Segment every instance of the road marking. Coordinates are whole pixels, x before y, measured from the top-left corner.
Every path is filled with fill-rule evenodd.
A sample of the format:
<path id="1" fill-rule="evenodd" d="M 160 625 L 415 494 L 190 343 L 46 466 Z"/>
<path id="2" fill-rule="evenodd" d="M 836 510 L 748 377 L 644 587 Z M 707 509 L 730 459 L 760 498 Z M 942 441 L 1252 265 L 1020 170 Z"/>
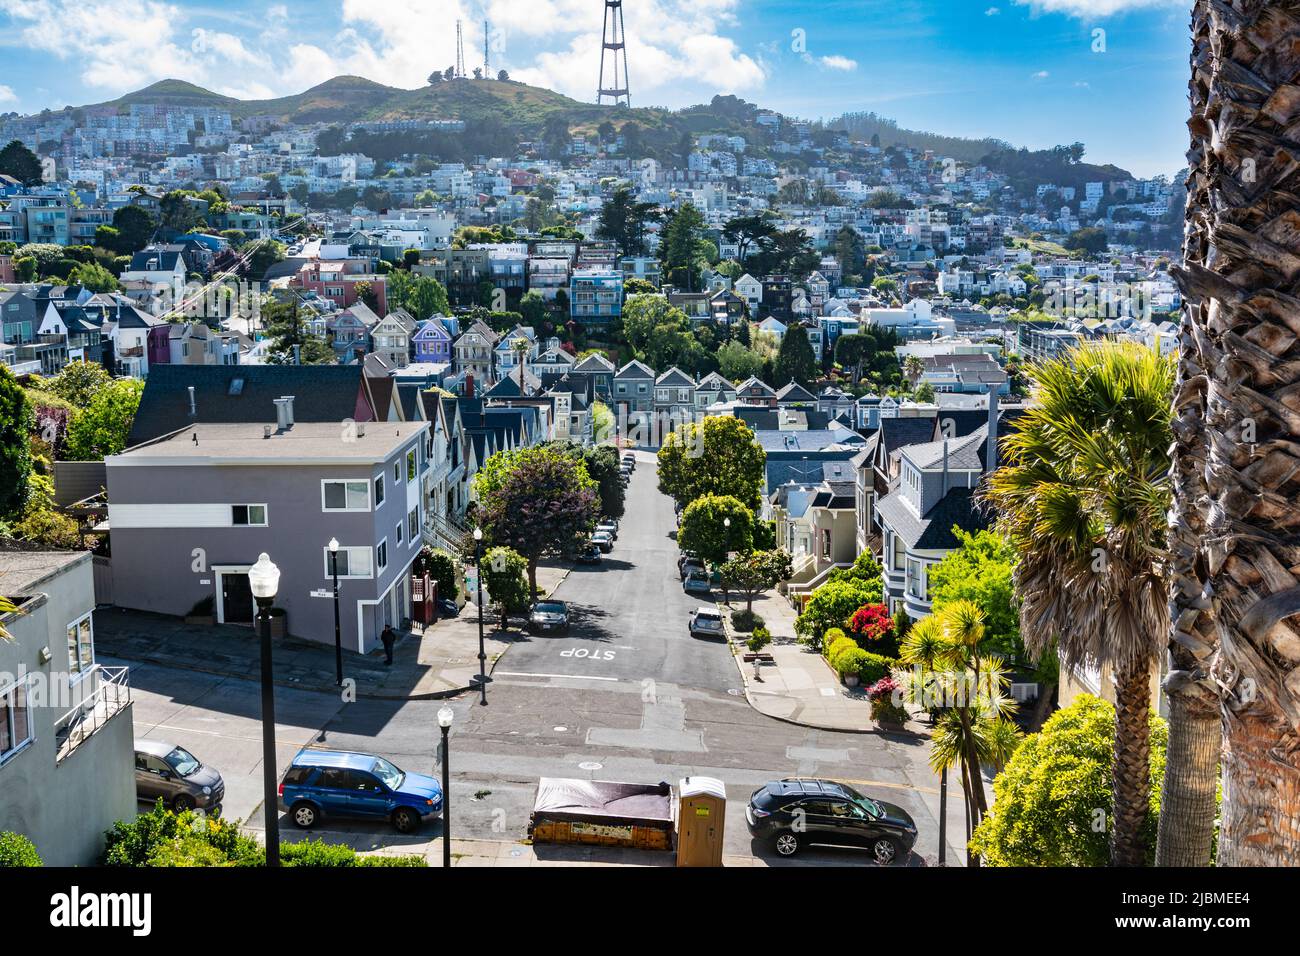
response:
<path id="1" fill-rule="evenodd" d="M 939 789 L 918 786 L 903 783 L 867 780 L 860 780 L 837 778 L 822 778 L 857 786 L 882 787 L 903 790 L 909 790 L 936 795 L 940 793 Z"/>
<path id="2" fill-rule="evenodd" d="M 510 677 L 560 678 L 564 679 L 585 680 L 595 680 L 617 682 L 621 679 L 614 677 L 610 677 L 586 675 L 539 673 L 503 672 L 497 671 L 495 676 Z"/>

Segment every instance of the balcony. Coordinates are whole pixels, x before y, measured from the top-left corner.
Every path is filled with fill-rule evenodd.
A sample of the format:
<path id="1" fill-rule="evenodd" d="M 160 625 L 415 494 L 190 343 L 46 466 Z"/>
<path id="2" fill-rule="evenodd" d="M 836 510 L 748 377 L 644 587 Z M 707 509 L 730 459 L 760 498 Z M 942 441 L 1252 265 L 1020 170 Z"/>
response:
<path id="1" fill-rule="evenodd" d="M 128 667 L 106 667 L 96 664 L 86 679 L 94 684 L 94 688 L 80 703 L 55 721 L 56 763 L 60 763 L 131 703 Z"/>

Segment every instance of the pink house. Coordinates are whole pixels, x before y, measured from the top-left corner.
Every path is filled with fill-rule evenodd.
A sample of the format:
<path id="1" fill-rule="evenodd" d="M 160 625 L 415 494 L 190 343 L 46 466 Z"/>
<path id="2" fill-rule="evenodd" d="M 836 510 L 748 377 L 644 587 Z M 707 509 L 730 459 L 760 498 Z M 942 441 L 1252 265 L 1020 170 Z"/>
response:
<path id="1" fill-rule="evenodd" d="M 308 262 L 290 281 L 291 286 L 315 292 L 319 296 L 333 300 L 339 308 L 347 309 L 360 300 L 359 285 L 367 282 L 377 299 L 377 307 L 372 310 L 383 316 L 388 310 L 386 295 L 386 277 L 369 271 L 370 259 L 346 259 Z"/>

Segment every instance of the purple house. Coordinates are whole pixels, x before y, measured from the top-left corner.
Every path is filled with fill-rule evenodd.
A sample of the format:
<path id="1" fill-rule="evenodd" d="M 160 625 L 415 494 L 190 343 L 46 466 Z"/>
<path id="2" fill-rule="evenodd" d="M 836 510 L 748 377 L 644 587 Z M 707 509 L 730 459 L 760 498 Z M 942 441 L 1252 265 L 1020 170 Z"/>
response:
<path id="1" fill-rule="evenodd" d="M 418 328 L 411 338 L 414 355 L 412 360 L 416 363 L 450 363 L 452 359 L 452 336 L 440 318 L 435 316 L 419 323 Z"/>

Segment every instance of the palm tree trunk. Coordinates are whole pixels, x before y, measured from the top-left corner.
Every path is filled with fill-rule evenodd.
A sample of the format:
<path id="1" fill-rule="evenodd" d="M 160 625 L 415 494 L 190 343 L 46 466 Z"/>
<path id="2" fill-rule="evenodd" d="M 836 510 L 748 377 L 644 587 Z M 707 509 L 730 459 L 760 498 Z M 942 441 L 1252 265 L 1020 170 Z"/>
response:
<path id="1" fill-rule="evenodd" d="M 1218 688 L 1210 678 L 1210 668 L 1219 643 L 1214 624 L 1208 567 L 1203 545 L 1209 536 L 1204 508 L 1209 496 L 1205 478 L 1208 452 L 1205 421 L 1208 380 L 1199 337 L 1192 331 L 1202 324 L 1202 303 L 1188 296 L 1180 343 L 1178 379 L 1171 423 L 1175 438 L 1171 475 L 1174 493 L 1167 540 L 1171 556 L 1170 609 L 1172 624 L 1167 673 L 1163 685 L 1169 704 L 1169 739 L 1156 853 L 1157 866 L 1206 866 L 1210 862 L 1214 829 L 1216 784 L 1222 733 L 1218 713 Z M 1214 204 L 1203 169 L 1207 156 L 1202 139 L 1193 135 L 1188 154 L 1189 175 L 1183 250 L 1184 260 L 1205 267 L 1210 251 L 1204 226 Z M 1194 117 L 1204 112 L 1208 89 L 1194 66 L 1212 55 L 1203 12 L 1196 19 L 1201 25 L 1193 39 L 1193 76 L 1188 88 Z"/>
<path id="2" fill-rule="evenodd" d="M 1111 861 L 1114 866 L 1143 866 L 1148 863 L 1142 832 L 1148 814 L 1150 788 L 1149 743 L 1150 711 L 1150 662 L 1129 665 L 1116 675 L 1116 714 L 1114 756 L 1112 771 L 1113 813 L 1111 837 Z"/>
<path id="3" fill-rule="evenodd" d="M 1222 640 L 1209 668 L 1222 690 L 1224 800 L 1218 862 L 1223 865 L 1300 865 L 1300 625 L 1300 544 L 1295 536 L 1300 497 L 1293 477 L 1300 466 L 1300 416 L 1293 401 L 1300 379 L 1294 348 L 1300 328 L 1300 234 L 1295 227 L 1294 126 L 1300 119 L 1300 56 L 1282 39 L 1300 32 L 1300 2 L 1196 1 L 1192 16 L 1193 60 L 1189 196 L 1196 198 L 1196 217 L 1184 267 L 1176 273 L 1188 304 L 1183 323 L 1196 351 L 1184 361 L 1204 377 L 1204 497 L 1191 505 L 1205 522 L 1200 551 L 1215 628 Z"/>

